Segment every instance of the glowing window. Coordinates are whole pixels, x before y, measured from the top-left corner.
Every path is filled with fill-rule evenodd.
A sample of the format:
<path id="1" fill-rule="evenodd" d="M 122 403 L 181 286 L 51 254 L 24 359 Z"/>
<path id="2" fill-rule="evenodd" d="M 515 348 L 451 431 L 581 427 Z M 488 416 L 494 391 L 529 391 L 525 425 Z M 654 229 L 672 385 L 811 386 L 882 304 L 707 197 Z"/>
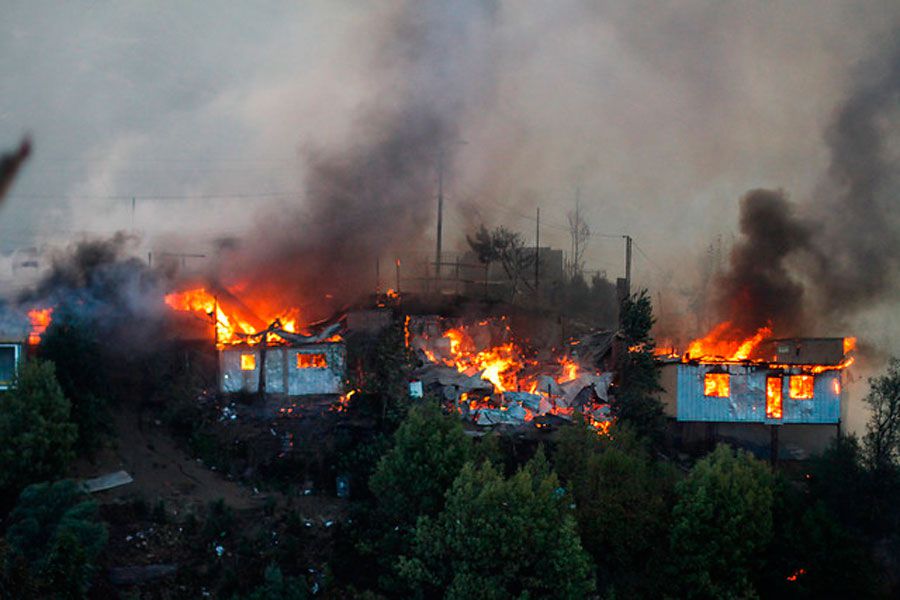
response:
<path id="1" fill-rule="evenodd" d="M 246 371 L 251 371 L 255 370 L 256 366 L 256 359 L 255 354 L 249 353 L 241 354 L 241 370 Z"/>
<path id="2" fill-rule="evenodd" d="M 768 377 L 766 381 L 766 417 L 772 419 L 781 419 L 783 414 L 782 407 L 782 390 L 783 382 L 781 376 L 777 377 Z"/>
<path id="3" fill-rule="evenodd" d="M 327 363 L 325 355 L 321 353 L 297 353 L 297 369 L 318 368 L 327 368 Z"/>
<path id="4" fill-rule="evenodd" d="M 706 373 L 704 380 L 704 395 L 708 397 L 730 397 L 730 375 L 725 373 Z"/>
<path id="5" fill-rule="evenodd" d="M 812 399 L 814 396 L 814 377 L 811 375 L 796 375 L 790 377 L 790 381 L 789 385 L 790 389 L 790 398 L 795 399 Z"/>

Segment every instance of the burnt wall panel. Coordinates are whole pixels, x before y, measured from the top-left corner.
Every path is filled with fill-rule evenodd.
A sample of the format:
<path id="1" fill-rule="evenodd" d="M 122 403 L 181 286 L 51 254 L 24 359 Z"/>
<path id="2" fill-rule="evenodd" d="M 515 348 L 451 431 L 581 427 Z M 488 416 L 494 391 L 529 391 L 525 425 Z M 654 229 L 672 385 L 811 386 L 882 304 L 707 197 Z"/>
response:
<path id="1" fill-rule="evenodd" d="M 344 390 L 345 364 L 346 360 L 344 345 L 337 343 L 330 343 L 290 348 L 286 352 L 286 370 L 289 395 L 334 394 L 341 394 Z M 297 354 L 324 354 L 326 367 L 310 367 L 302 368 L 298 367 Z"/>
<path id="2" fill-rule="evenodd" d="M 285 367 L 285 349 L 282 347 L 271 347 L 266 349 L 266 389 L 267 393 L 281 394 L 285 393 L 285 379 L 284 375 Z"/>
<path id="3" fill-rule="evenodd" d="M 323 394 L 343 394 L 346 368 L 345 347 L 339 343 L 325 343 L 294 347 L 269 347 L 266 351 L 266 389 L 268 393 L 297 396 Z M 224 393 L 252 392 L 258 391 L 261 362 L 258 348 L 225 348 L 220 351 L 219 356 L 221 373 L 220 388 Z M 325 362 L 325 367 L 299 367 L 297 354 L 322 355 Z M 254 369 L 242 369 L 242 355 L 252 356 Z"/>
<path id="4" fill-rule="evenodd" d="M 225 348 L 220 351 L 220 364 L 221 390 L 226 393 L 249 392 L 257 392 L 259 382 L 259 354 L 256 349 L 246 348 Z M 242 370 L 242 355 L 252 355 L 256 367 L 251 370 Z"/>

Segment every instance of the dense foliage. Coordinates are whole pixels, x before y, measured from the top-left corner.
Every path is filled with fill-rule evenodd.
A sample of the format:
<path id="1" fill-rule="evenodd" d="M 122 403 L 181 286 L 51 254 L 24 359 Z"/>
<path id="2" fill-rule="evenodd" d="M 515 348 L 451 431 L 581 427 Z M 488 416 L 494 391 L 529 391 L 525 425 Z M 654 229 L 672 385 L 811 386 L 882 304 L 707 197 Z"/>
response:
<path id="1" fill-rule="evenodd" d="M 0 490 L 7 503 L 16 497 L 23 487 L 31 483 L 59 477 L 74 456 L 73 447 L 77 437 L 77 428 L 70 420 L 70 405 L 57 382 L 53 363 L 34 360 L 27 362 L 22 366 L 10 390 L 0 397 L 0 440 L 4 441 L 0 447 Z"/>
<path id="2" fill-rule="evenodd" d="M 479 468 L 470 463 L 465 466 L 448 491 L 446 508 L 436 517 L 421 516 L 417 527 L 412 558 L 401 560 L 401 570 L 418 598 L 441 596 L 450 599 L 485 598 L 584 598 L 593 588 L 589 560 L 581 545 L 565 494 L 543 456 L 539 455 L 507 480 L 487 462 Z"/>
<path id="3" fill-rule="evenodd" d="M 64 306 L 55 311 L 53 321 L 42 337 L 39 350 L 42 358 L 53 363 L 62 389 L 71 403 L 72 421 L 78 425 L 77 449 L 81 453 L 93 453 L 100 447 L 104 434 L 108 429 L 108 394 L 111 380 L 106 370 L 109 364 L 104 358 L 104 353 L 96 331 L 77 311 Z"/>
<path id="4" fill-rule="evenodd" d="M 107 541 L 107 528 L 97 520 L 97 504 L 86 499 L 75 483 L 68 479 L 53 483 L 32 484 L 23 491 L 11 515 L 6 537 L 9 548 L 5 569 L 9 572 L 23 565 L 35 591 L 55 596 L 65 592 L 66 597 L 78 598 L 84 596 L 94 580 L 96 562 Z"/>
<path id="5" fill-rule="evenodd" d="M 715 451 L 695 465 L 688 477 L 676 486 L 677 501 L 673 509 L 670 538 L 674 579 L 685 597 L 702 598 L 748 597 L 753 594 L 755 574 L 761 572 L 766 549 L 773 536 L 773 482 L 769 467 L 741 450 L 735 454 L 728 446 L 720 445 Z"/>
<path id="6" fill-rule="evenodd" d="M 583 545 L 593 559 L 598 571 L 598 580 L 603 588 L 614 589 L 626 597 L 659 595 L 666 589 L 655 575 L 664 564 L 667 554 L 665 544 L 660 543 L 667 536 L 675 473 L 669 465 L 652 460 L 649 453 L 630 431 L 620 427 L 612 438 L 599 436 L 588 427 L 571 427 L 563 432 L 555 458 L 556 469 L 571 492 L 575 505 L 575 515 Z"/>

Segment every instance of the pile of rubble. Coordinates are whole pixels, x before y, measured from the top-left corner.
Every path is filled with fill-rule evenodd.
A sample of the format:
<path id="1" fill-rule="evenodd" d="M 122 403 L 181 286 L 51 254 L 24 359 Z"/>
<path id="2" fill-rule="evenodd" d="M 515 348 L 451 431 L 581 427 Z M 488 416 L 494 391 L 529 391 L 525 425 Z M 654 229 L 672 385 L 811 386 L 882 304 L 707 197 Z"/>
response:
<path id="1" fill-rule="evenodd" d="M 412 373 L 418 390 L 439 398 L 456 409 L 463 419 L 480 426 L 520 426 L 532 422 L 536 418 L 551 415 L 567 420 L 580 416 L 602 428 L 611 421 L 609 391 L 613 376 L 611 372 L 600 372 L 595 365 L 602 364 L 597 355 L 598 345 L 604 345 L 604 353 L 609 351 L 614 334 L 594 335 L 572 341 L 563 356 L 542 360 L 528 359 L 508 337 L 508 327 L 503 323 L 484 321 L 467 326 L 440 322 L 436 317 L 407 323 L 407 344 L 418 356 L 421 366 Z"/>

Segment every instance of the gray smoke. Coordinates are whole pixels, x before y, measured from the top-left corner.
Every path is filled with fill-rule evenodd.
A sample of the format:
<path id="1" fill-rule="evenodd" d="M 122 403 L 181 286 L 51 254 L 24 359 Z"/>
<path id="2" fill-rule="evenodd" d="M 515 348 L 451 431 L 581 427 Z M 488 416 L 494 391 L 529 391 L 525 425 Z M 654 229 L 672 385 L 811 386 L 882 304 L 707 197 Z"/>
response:
<path id="1" fill-rule="evenodd" d="M 818 261 L 816 279 L 823 308 L 829 317 L 859 309 L 884 300 L 886 294 L 895 290 L 900 252 L 900 231 L 897 204 L 900 193 L 900 159 L 896 145 L 900 140 L 898 121 L 900 105 L 900 44 L 889 55 L 887 62 L 870 66 L 859 86 L 841 107 L 826 135 L 831 157 L 828 179 L 820 188 L 821 197 L 813 200 L 811 211 L 820 227 L 817 233 Z"/>
<path id="2" fill-rule="evenodd" d="M 809 327 L 823 330 L 840 325 L 862 309 L 871 308 L 887 300 L 896 289 L 900 257 L 900 222 L 897 209 L 900 157 L 897 152 L 900 99 L 900 46 L 896 47 L 883 64 L 873 63 L 866 66 L 857 85 L 838 109 L 825 135 L 830 154 L 830 166 L 813 199 L 794 205 L 782 191 L 754 189 L 741 200 L 740 237 L 733 250 L 729 269 L 719 277 L 718 311 L 721 319 L 730 319 L 742 334 L 751 333 L 761 326 L 772 325 L 778 335 L 810 334 Z"/>
<path id="3" fill-rule="evenodd" d="M 307 175 L 302 205 L 268 216 L 257 235 L 248 240 L 248 252 L 240 250 L 220 263 L 220 277 L 226 282 L 250 279 L 248 288 L 292 305 L 299 304 L 320 315 L 332 304 L 343 304 L 374 288 L 375 261 L 385 259 L 381 267 L 385 275 L 393 270 L 392 258 L 406 250 L 422 247 L 432 234 L 439 157 L 443 156 L 443 168 L 451 170 L 458 145 L 459 125 L 466 110 L 489 99 L 492 76 L 484 46 L 489 40 L 494 9 L 491 2 L 471 0 L 463 2 L 407 2 L 383 15 L 383 22 L 376 29 L 383 36 L 371 68 L 382 75 L 384 89 L 375 91 L 353 130 L 353 141 L 347 147 L 306 149 Z"/>

